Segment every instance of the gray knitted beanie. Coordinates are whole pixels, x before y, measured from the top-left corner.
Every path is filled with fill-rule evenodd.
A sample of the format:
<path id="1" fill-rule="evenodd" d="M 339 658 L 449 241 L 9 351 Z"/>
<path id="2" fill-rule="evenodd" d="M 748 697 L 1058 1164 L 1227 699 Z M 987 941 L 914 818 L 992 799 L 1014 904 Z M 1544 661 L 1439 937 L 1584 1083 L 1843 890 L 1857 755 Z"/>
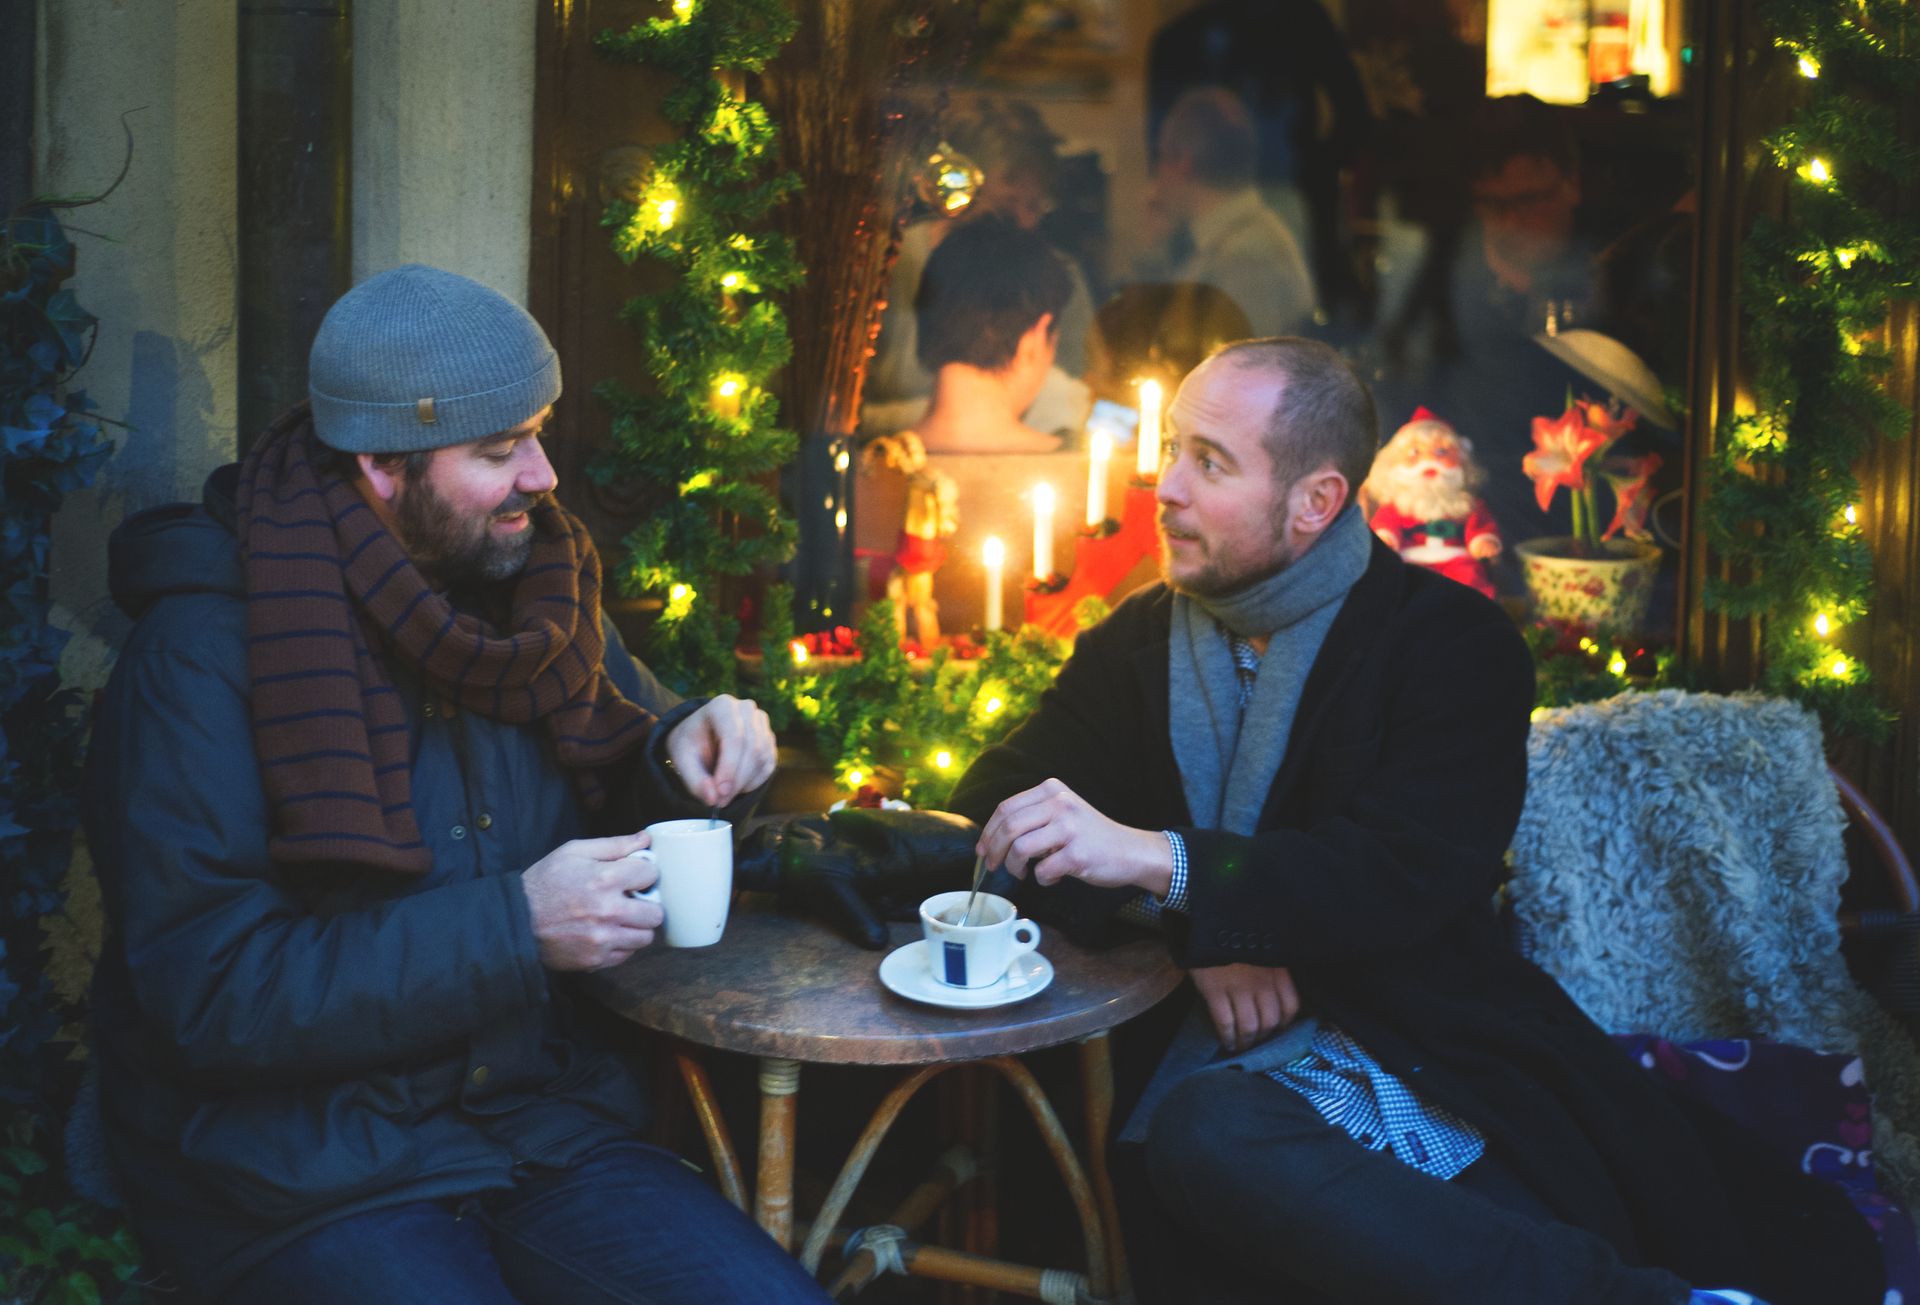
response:
<path id="1" fill-rule="evenodd" d="M 522 424 L 555 401 L 561 392 L 560 361 L 543 331 L 528 312 L 504 296 L 472 279 L 415 263 L 382 272 L 350 290 L 326 313 L 309 355 L 309 391 L 315 431 L 325 444 L 349 453 L 401 453 L 467 443 Z"/>

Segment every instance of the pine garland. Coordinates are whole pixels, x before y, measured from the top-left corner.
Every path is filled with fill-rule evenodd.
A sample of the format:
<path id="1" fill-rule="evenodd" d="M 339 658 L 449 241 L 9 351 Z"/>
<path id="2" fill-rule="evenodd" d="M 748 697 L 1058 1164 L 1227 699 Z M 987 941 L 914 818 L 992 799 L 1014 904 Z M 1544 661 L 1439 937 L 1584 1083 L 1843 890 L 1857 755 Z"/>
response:
<path id="1" fill-rule="evenodd" d="M 622 554 L 608 570 L 620 593 L 659 596 L 665 603 L 643 649 L 651 668 L 681 692 L 716 692 L 734 688 L 737 623 L 721 604 L 721 581 L 790 557 L 796 529 L 764 479 L 794 457 L 795 435 L 781 427 L 768 380 L 792 355 L 785 316 L 769 295 L 795 286 L 805 275 L 789 239 L 766 226 L 769 213 L 799 186 L 775 161 L 776 129 L 762 104 L 736 96 L 727 79 L 760 70 L 794 34 L 795 21 L 780 0 L 672 0 L 670 14 L 596 38 L 596 47 L 610 59 L 658 68 L 679 78 L 661 111 L 683 134 L 658 148 L 638 193 L 612 202 L 603 217 L 616 253 L 627 263 L 645 255 L 679 274 L 670 290 L 630 298 L 620 316 L 639 332 L 655 392 L 643 394 L 609 380 L 594 391 L 612 413 L 612 445 L 589 472 L 598 481 L 669 487 L 676 491 L 622 540 Z"/>
<path id="2" fill-rule="evenodd" d="M 1028 718 L 1068 657 L 1072 644 L 1032 627 L 986 634 L 984 655 L 963 661 L 943 646 L 928 657 L 910 659 L 901 648 L 890 601 L 871 604 L 859 627 L 857 659 L 824 668 L 795 658 L 790 592 L 778 586 L 769 592 L 762 638 L 762 683 L 756 695 L 781 729 L 791 724 L 810 726 L 822 757 L 849 793 L 872 781 L 881 766 L 900 773 L 900 796 L 920 807 L 940 808 L 971 761 Z M 1099 622 L 1108 609 L 1095 599 L 1076 615 L 1085 625 Z"/>
<path id="3" fill-rule="evenodd" d="M 1920 276 L 1920 225 L 1899 213 L 1898 189 L 1914 178 L 1920 153 L 1902 138 L 1900 114 L 1920 86 L 1920 34 L 1910 0 L 1765 0 L 1759 12 L 1782 58 L 1794 61 L 1805 95 L 1791 119 L 1760 142 L 1772 165 L 1792 175 L 1787 217 L 1758 219 L 1742 250 L 1743 349 L 1752 371 L 1753 410 L 1731 412 L 1719 424 L 1705 508 L 1710 543 L 1745 579 L 1731 583 L 1710 578 L 1703 594 L 1709 608 L 1763 623 L 1763 689 L 1808 703 L 1837 732 L 1883 737 L 1893 716 L 1871 691 L 1867 668 L 1845 648 L 1841 630 L 1869 610 L 1873 566 L 1857 520 L 1859 485 L 1852 470 L 1876 430 L 1892 438 L 1905 432 L 1910 416 L 1879 384 L 1891 359 L 1871 335 L 1885 324 L 1888 300 L 1911 295 Z"/>

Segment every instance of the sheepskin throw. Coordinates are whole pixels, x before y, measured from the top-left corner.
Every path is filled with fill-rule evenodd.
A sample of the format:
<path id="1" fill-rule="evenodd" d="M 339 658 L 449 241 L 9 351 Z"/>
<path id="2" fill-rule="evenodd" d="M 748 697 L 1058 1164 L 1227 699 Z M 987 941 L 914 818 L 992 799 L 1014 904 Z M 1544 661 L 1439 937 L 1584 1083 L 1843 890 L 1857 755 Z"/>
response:
<path id="1" fill-rule="evenodd" d="M 1911 1038 L 1849 977 L 1839 950 L 1838 903 L 1847 868 L 1842 843 L 1844 815 L 1827 771 L 1816 717 L 1794 703 L 1751 694 L 1720 696 L 1668 690 L 1544 712 L 1533 724 L 1526 805 L 1513 843 L 1511 897 L 1524 947 L 1607 1032 L 1649 1032 L 1676 1040 L 1763 1037 L 1823 1050 L 1861 1053 L 1876 1102 L 1875 1147 L 1880 1167 L 1912 1203 L 1920 1191 L 1920 1061 Z"/>

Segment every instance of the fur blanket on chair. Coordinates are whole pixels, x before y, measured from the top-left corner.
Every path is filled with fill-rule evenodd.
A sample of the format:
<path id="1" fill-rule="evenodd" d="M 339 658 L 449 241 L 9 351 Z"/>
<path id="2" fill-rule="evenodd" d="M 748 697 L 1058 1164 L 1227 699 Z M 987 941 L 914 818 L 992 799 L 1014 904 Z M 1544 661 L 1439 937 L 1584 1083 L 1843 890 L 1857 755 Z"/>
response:
<path id="1" fill-rule="evenodd" d="M 1842 843 L 1844 815 L 1827 771 L 1817 719 L 1797 704 L 1752 694 L 1721 696 L 1671 690 L 1544 712 L 1532 727 L 1527 801 L 1513 844 L 1510 892 L 1523 946 L 1607 1032 L 1650 1032 L 1676 1040 L 1759 1037 L 1862 1056 L 1875 1104 L 1875 1155 L 1884 1180 L 1912 1206 L 1920 1190 L 1920 1066 L 1913 1040 L 1850 978 L 1841 955 L 1837 910 L 1847 868 Z"/>

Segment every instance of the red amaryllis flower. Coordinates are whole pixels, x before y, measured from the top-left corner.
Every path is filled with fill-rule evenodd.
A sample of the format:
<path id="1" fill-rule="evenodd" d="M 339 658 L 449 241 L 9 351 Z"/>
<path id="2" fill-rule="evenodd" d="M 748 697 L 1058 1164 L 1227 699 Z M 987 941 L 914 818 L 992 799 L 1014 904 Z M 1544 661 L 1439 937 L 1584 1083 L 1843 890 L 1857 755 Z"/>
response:
<path id="1" fill-rule="evenodd" d="M 1645 524 L 1652 505 L 1651 479 L 1664 460 L 1656 453 L 1610 460 L 1601 467 L 1614 492 L 1616 511 L 1612 521 L 1600 537 L 1607 540 L 1619 532 L 1637 540 L 1649 540 L 1652 534 Z"/>
<path id="2" fill-rule="evenodd" d="M 1537 500 L 1542 511 L 1549 507 L 1555 489 L 1563 485 L 1578 492 L 1586 488 L 1585 461 L 1610 441 L 1584 421 L 1578 404 L 1573 404 L 1557 419 L 1534 417 L 1532 435 L 1537 449 L 1523 457 L 1523 470 L 1535 483 Z"/>
<path id="3" fill-rule="evenodd" d="M 1632 408 L 1624 408 L 1616 403 L 1604 403 L 1592 400 L 1578 400 L 1572 406 L 1579 410 L 1583 422 L 1602 437 L 1606 447 L 1636 426 L 1638 414 Z"/>

